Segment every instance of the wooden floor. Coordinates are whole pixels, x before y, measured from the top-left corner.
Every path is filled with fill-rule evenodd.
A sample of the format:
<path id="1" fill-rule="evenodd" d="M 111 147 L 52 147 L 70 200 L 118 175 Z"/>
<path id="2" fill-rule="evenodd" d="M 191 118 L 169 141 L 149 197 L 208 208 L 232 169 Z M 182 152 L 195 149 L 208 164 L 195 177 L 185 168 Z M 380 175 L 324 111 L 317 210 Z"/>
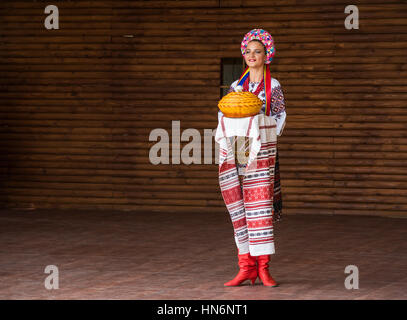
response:
<path id="1" fill-rule="evenodd" d="M 255 286 L 246 285 L 238 287 L 224 287 L 223 283 L 234 277 L 238 270 L 236 252 L 231 223 L 227 213 L 183 214 L 157 213 L 70 211 L 31 211 L 1 210 L 0 215 L 0 299 L 226 299 L 407 299 L 407 219 L 357 216 L 285 215 L 283 220 L 275 224 L 275 236 L 276 254 L 272 256 L 271 274 L 281 284 L 278 288 L 265 287 L 257 280 Z M 346 265 L 356 265 L 359 270 L 359 290 L 349 290 L 344 287 Z M 59 290 L 47 290 L 44 286 L 45 278 L 49 275 L 44 272 L 46 265 L 56 265 L 59 271 Z"/>

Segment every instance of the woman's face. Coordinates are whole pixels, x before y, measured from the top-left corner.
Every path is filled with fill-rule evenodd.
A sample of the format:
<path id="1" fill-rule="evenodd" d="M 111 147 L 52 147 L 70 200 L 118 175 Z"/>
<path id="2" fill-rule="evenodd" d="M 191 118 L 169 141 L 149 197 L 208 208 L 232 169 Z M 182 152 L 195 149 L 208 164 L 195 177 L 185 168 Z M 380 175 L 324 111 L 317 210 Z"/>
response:
<path id="1" fill-rule="evenodd" d="M 255 68 L 263 66 L 266 60 L 266 57 L 264 48 L 262 44 L 257 41 L 253 41 L 249 42 L 245 51 L 244 59 L 247 66 Z"/>

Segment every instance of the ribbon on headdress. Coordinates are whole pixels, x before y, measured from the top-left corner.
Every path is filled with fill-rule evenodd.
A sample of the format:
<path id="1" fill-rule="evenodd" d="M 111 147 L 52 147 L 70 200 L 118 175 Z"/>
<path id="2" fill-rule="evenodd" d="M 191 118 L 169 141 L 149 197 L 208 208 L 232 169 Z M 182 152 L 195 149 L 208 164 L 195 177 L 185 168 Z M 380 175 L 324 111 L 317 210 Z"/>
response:
<path id="1" fill-rule="evenodd" d="M 265 63 L 264 67 L 263 76 L 265 92 L 266 102 L 265 114 L 268 116 L 272 115 L 271 114 L 271 78 L 270 69 Z M 240 77 L 237 85 L 239 86 L 243 86 L 243 83 L 246 81 L 250 74 L 250 67 L 247 67 Z"/>

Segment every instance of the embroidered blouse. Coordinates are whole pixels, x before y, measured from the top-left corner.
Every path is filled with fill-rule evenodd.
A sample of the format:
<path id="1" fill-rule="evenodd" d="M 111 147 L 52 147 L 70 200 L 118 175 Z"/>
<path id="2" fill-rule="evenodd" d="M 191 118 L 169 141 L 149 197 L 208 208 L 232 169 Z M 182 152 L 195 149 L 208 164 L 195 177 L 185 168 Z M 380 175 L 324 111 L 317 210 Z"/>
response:
<path id="1" fill-rule="evenodd" d="M 286 116 L 284 96 L 279 81 L 274 78 L 271 78 L 271 91 L 272 89 L 271 98 L 271 116 L 273 116 L 276 122 L 277 126 L 277 135 L 281 137 L 285 124 L 286 120 Z M 259 93 L 258 98 L 263 101 L 263 105 L 261 109 L 261 113 L 265 113 L 266 102 L 265 97 L 265 91 L 264 89 Z M 255 92 L 256 89 L 260 82 L 249 82 L 249 92 Z M 229 89 L 228 93 L 234 92 L 236 87 L 239 80 L 235 80 L 231 85 Z M 218 118 L 223 114 L 219 111 Z"/>

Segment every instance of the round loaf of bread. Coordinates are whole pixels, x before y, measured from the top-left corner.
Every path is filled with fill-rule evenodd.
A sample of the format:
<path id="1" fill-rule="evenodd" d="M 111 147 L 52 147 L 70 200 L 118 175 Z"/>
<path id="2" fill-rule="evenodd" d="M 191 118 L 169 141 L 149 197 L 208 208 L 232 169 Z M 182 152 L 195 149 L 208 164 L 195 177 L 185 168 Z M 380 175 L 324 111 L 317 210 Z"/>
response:
<path id="1" fill-rule="evenodd" d="M 247 117 L 255 115 L 259 113 L 263 104 L 262 100 L 260 99 L 254 94 L 250 92 L 231 92 L 226 95 L 219 101 L 218 106 L 221 112 L 227 117 L 234 118 L 238 118 Z"/>

